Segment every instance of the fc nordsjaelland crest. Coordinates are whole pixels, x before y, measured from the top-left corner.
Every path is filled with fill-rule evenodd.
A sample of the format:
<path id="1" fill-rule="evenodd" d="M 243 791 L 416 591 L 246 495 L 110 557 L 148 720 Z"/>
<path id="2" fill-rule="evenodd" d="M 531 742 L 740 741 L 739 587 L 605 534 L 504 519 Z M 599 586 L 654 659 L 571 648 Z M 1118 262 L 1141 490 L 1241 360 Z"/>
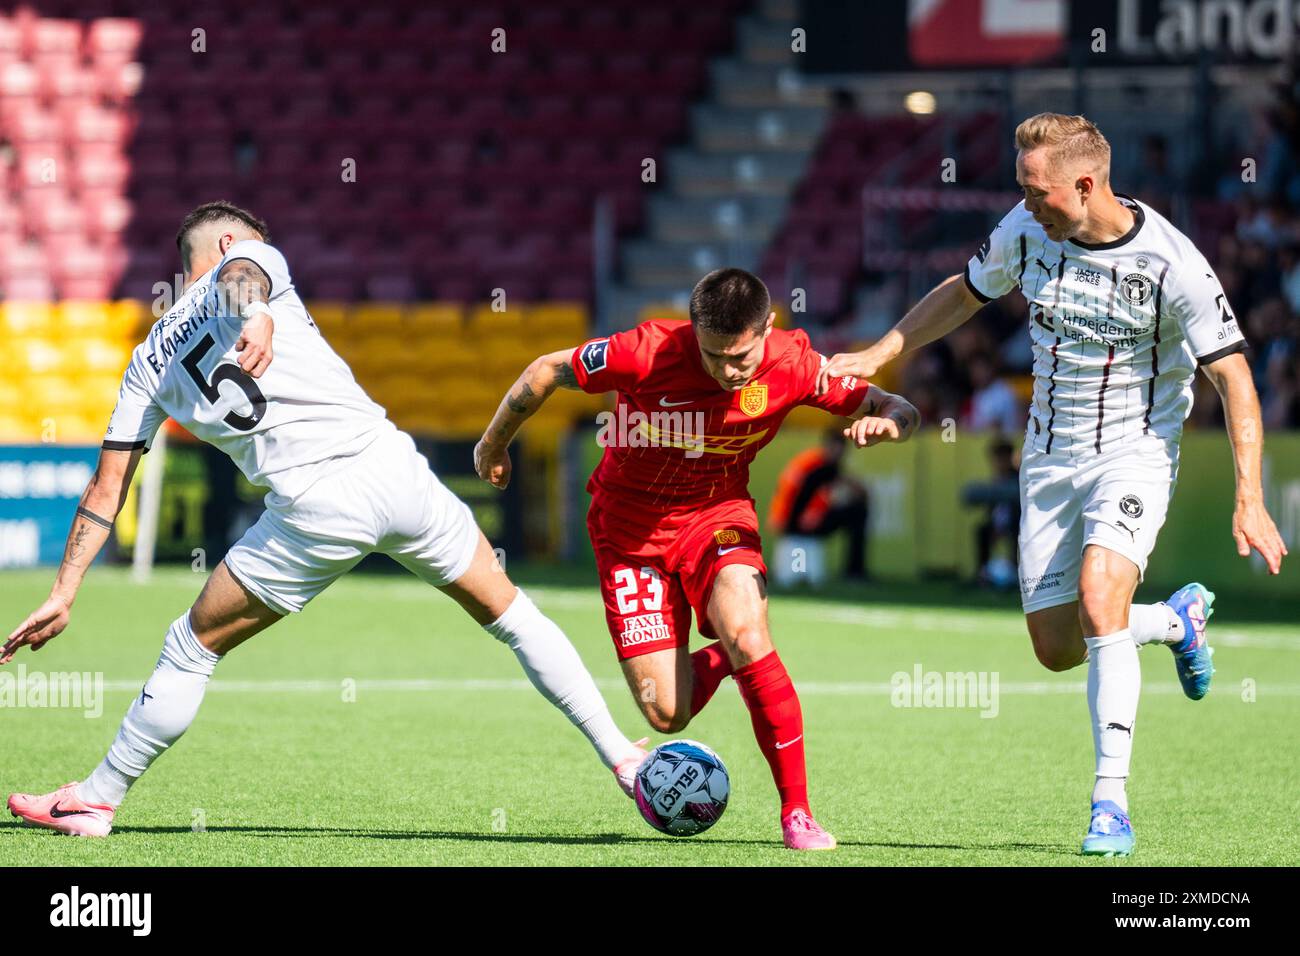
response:
<path id="1" fill-rule="evenodd" d="M 739 404 L 742 412 L 750 417 L 756 417 L 762 414 L 767 408 L 768 396 L 767 384 L 755 384 L 744 387 L 741 392 Z"/>

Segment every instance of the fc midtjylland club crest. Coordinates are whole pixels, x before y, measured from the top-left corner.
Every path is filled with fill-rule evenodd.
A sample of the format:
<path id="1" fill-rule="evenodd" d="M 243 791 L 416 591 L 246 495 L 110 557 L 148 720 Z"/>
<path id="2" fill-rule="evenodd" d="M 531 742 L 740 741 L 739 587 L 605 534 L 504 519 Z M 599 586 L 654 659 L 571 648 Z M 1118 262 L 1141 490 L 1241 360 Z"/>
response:
<path id="1" fill-rule="evenodd" d="M 1126 302 L 1134 306 L 1139 306 L 1149 300 L 1153 292 L 1153 284 L 1151 279 L 1139 273 L 1130 273 L 1124 277 L 1120 284 L 1120 293 Z"/>
<path id="2" fill-rule="evenodd" d="M 768 400 L 768 389 L 766 384 L 755 384 L 744 387 L 741 392 L 739 404 L 742 412 L 749 417 L 757 417 L 766 411 Z"/>

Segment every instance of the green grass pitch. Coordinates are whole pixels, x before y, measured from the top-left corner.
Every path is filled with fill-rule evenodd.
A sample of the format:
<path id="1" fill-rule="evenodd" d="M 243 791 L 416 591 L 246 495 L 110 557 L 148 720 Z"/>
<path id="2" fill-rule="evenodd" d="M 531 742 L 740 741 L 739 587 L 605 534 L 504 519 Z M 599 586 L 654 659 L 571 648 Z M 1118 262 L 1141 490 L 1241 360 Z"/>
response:
<path id="1" fill-rule="evenodd" d="M 1300 859 L 1295 728 L 1300 725 L 1300 631 L 1293 623 L 1244 620 L 1249 602 L 1221 594 L 1211 631 L 1218 671 L 1210 696 L 1195 704 L 1180 694 L 1170 655 L 1162 646 L 1142 649 L 1144 684 L 1129 797 L 1139 844 L 1131 861 L 1090 860 L 1077 853 L 1086 823 L 1093 755 L 1081 669 L 1049 674 L 1033 658 L 1018 609 L 1008 601 L 883 587 L 819 598 L 773 594 L 773 636 L 802 694 L 814 812 L 841 842 L 835 852 L 800 855 L 781 848 L 775 793 L 734 686 L 730 681 L 684 734 L 715 747 L 730 769 L 734 795 L 721 823 L 694 840 L 663 837 L 644 824 L 578 733 L 525 683 L 512 657 L 442 596 L 406 576 L 377 574 L 346 577 L 308 607 L 235 651 L 219 665 L 196 723 L 129 794 L 108 840 L 77 840 L 19 826 L 6 814 L 0 826 L 0 865 L 481 865 L 1283 865 Z M 168 624 L 194 600 L 203 578 L 187 570 L 161 569 L 150 584 L 137 587 L 120 568 L 96 568 L 87 579 L 68 631 L 36 655 L 24 650 L 4 671 L 100 672 L 106 682 L 102 716 L 71 708 L 0 706 L 4 738 L 0 791 L 44 792 L 88 773 L 103 755 L 132 696 L 151 671 Z M 619 674 L 589 574 L 530 586 L 530 593 L 573 639 L 626 732 L 639 737 L 644 727 Z M 926 672 L 997 672 L 997 716 L 982 717 L 980 707 L 897 707 L 891 702 L 891 677 L 919 666 Z M 51 570 L 0 574 L 0 616 L 6 632 L 45 597 Z"/>

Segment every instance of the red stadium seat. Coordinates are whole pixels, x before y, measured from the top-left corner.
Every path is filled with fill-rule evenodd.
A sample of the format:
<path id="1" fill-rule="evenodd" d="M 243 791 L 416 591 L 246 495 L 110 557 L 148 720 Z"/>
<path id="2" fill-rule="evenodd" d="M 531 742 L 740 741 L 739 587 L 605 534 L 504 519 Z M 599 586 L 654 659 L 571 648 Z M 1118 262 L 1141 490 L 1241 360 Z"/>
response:
<path id="1" fill-rule="evenodd" d="M 139 48 L 144 31 L 144 25 L 140 20 L 131 18 L 98 18 L 91 22 L 86 32 L 85 51 L 98 62 L 107 57 L 114 60 L 133 58 Z"/>
<path id="2" fill-rule="evenodd" d="M 53 268 L 53 292 L 88 291 L 93 255 L 77 251 L 76 241 L 125 242 L 134 252 L 116 286 L 144 282 L 158 268 L 138 257 L 142 247 L 168 249 L 179 217 L 201 200 L 224 197 L 249 203 L 294 254 L 293 268 L 314 294 L 347 299 L 381 292 L 397 299 L 429 294 L 465 302 L 503 282 L 530 295 L 590 296 L 590 227 L 597 196 L 608 195 L 620 230 L 632 228 L 645 216 L 638 164 L 686 131 L 688 97 L 703 86 L 707 57 L 730 38 L 736 1 L 708 5 L 672 0 L 648 7 L 621 0 L 603 6 L 572 0 L 526 5 L 498 0 L 466 6 L 405 2 L 352 9 L 303 1 L 215 0 L 206 23 L 192 22 L 178 9 L 132 0 L 53 0 L 49 12 L 68 11 L 67 19 L 29 14 L 0 22 L 0 120 L 19 157 L 8 186 L 24 190 L 16 229 L 0 228 L 0 237 L 44 236 L 76 253 L 64 270 Z M 396 236 L 409 238 L 396 260 L 371 251 Z M 823 202 L 809 221 L 824 227 L 844 206 Z M 507 55 L 490 52 L 491 30 L 506 27 Z M 357 162 L 356 184 L 339 179 L 345 157 Z M 192 30 L 206 29 L 206 52 L 192 51 Z M 58 182 L 47 182 L 51 160 Z"/>
<path id="3" fill-rule="evenodd" d="M 7 97 L 14 97 L 35 96 L 38 86 L 38 74 L 35 68 L 29 63 L 15 60 L 0 65 L 0 96 Z"/>
<path id="4" fill-rule="evenodd" d="M 79 56 L 82 42 L 82 24 L 76 20 L 66 20 L 40 17 L 24 21 L 26 25 L 27 52 L 34 58 L 43 55 L 56 55 Z"/>

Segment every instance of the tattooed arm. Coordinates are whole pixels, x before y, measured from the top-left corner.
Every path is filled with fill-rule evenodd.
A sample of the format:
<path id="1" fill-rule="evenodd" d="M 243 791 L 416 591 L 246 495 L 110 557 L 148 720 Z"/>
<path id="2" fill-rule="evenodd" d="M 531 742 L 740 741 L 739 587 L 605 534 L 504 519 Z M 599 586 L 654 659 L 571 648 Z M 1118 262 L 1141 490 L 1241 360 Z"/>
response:
<path id="1" fill-rule="evenodd" d="M 511 469 L 508 447 L 522 425 L 558 387 L 578 389 L 577 380 L 570 361 L 574 349 L 567 349 L 541 356 L 529 365 L 506 394 L 474 452 L 475 468 L 479 477 L 499 488 L 504 488 L 509 484 Z"/>
<path id="2" fill-rule="evenodd" d="M 228 314 L 241 316 L 244 323 L 235 349 L 242 353 L 239 359 L 240 367 L 255 378 L 261 377 L 273 359 L 271 347 L 274 325 L 269 303 L 271 281 L 266 271 L 249 258 L 233 258 L 225 264 L 216 278 L 218 292 Z"/>
<path id="3" fill-rule="evenodd" d="M 863 415 L 844 430 L 844 435 L 860 447 L 867 447 L 884 441 L 905 442 L 920 425 L 920 414 L 912 404 L 902 397 L 871 385 L 858 414 Z"/>
<path id="4" fill-rule="evenodd" d="M 0 653 L 0 664 L 8 663 L 19 648 L 27 644 L 34 650 L 66 629 L 72 604 L 87 570 L 107 540 L 123 502 L 143 450 L 122 451 L 105 449 L 101 451 L 99 464 L 77 507 L 65 548 L 65 552 L 48 599 L 9 635 Z"/>

